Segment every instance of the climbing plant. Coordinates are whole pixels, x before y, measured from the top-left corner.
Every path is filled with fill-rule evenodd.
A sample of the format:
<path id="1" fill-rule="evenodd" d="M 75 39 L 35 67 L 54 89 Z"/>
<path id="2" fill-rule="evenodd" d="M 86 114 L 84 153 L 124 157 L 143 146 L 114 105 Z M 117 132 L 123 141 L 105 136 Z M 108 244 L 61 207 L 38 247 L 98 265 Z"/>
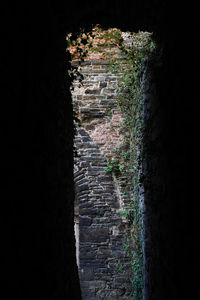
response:
<path id="1" fill-rule="evenodd" d="M 127 227 L 125 237 L 125 244 L 127 252 L 130 258 L 130 299 L 137 300 L 142 300 L 143 276 L 142 272 L 143 266 L 142 241 L 141 233 L 142 229 L 141 214 L 139 199 L 139 171 L 140 167 L 143 141 L 143 132 L 144 128 L 143 121 L 143 88 L 141 76 L 144 65 L 150 58 L 153 54 L 155 50 L 155 44 L 152 38 L 152 34 L 145 32 L 140 32 L 136 33 L 125 33 L 124 40 L 119 46 L 121 57 L 111 58 L 111 69 L 115 72 L 120 74 L 120 78 L 118 81 L 118 90 L 117 103 L 124 117 L 123 123 L 121 125 L 121 134 L 123 134 L 123 142 L 115 151 L 113 159 L 109 164 L 111 166 L 113 161 L 116 167 L 111 171 L 115 172 L 119 179 L 125 176 L 127 181 L 127 185 L 124 189 L 125 192 L 129 191 L 129 199 L 128 204 L 120 213 L 126 217 L 128 226 Z M 118 169 L 116 166 L 118 163 Z"/>
<path id="2" fill-rule="evenodd" d="M 140 204 L 139 203 L 139 173 L 141 158 L 143 139 L 143 116 L 142 114 L 144 105 L 143 100 L 143 88 L 141 76 L 144 65 L 151 57 L 155 51 L 155 44 L 152 38 L 152 34 L 147 32 L 129 33 L 123 34 L 119 29 L 114 29 L 106 31 L 101 31 L 98 27 L 98 34 L 101 34 L 101 39 L 105 43 L 92 48 L 99 53 L 101 51 L 105 59 L 109 60 L 109 70 L 118 75 L 117 96 L 117 104 L 123 115 L 123 122 L 121 123 L 120 132 L 123 136 L 123 142 L 114 150 L 112 158 L 108 159 L 107 166 L 105 169 L 106 172 L 112 172 L 117 178 L 120 185 L 120 180 L 126 178 L 126 184 L 123 183 L 123 193 L 129 196 L 128 205 L 118 212 L 127 220 L 127 226 L 124 235 L 124 240 L 123 244 L 129 258 L 130 282 L 130 299 L 135 300 L 142 300 L 143 276 L 142 272 L 143 266 L 143 261 L 141 233 L 142 229 Z M 119 271 L 128 270 L 119 264 Z M 108 47 L 113 44 L 113 47 Z"/>
<path id="3" fill-rule="evenodd" d="M 141 164 L 141 160 L 143 141 L 143 132 L 144 128 L 143 119 L 143 109 L 144 105 L 143 92 L 143 85 L 141 77 L 144 66 L 155 52 L 156 47 L 151 33 L 146 32 L 130 33 L 132 32 L 123 33 L 118 29 L 114 28 L 105 30 L 96 24 L 89 33 L 81 32 L 76 41 L 69 37 L 69 43 L 72 57 L 78 59 L 82 60 L 88 56 L 100 59 L 106 59 L 109 63 L 109 70 L 117 75 L 118 79 L 117 86 L 117 104 L 123 116 L 123 121 L 120 127 L 120 132 L 123 137 L 123 141 L 113 152 L 112 158 L 108 159 L 107 166 L 104 172 L 112 172 L 116 177 L 119 183 L 122 179 L 126 178 L 121 191 L 128 196 L 128 204 L 119 212 L 126 220 L 127 225 L 124 235 L 124 240 L 123 244 L 129 258 L 130 282 L 130 299 L 135 300 L 142 300 L 143 276 L 142 272 L 143 266 L 142 243 L 141 232 L 142 228 L 139 198 L 139 172 Z M 108 109 L 108 115 L 111 121 L 111 116 L 112 111 Z M 120 265 L 119 267 L 120 271 L 127 269 Z"/>

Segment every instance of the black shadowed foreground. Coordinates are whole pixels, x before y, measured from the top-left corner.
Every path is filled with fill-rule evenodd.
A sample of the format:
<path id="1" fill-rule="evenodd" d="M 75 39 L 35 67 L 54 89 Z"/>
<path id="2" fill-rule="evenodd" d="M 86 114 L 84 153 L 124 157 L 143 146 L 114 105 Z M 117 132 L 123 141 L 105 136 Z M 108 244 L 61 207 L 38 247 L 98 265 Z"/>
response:
<path id="1" fill-rule="evenodd" d="M 194 170 L 197 163 L 197 98 L 195 94 L 197 79 L 195 72 L 198 63 L 196 14 L 195 9 L 182 3 L 178 8 L 160 1 L 118 1 L 87 1 L 77 5 L 63 1 L 38 5 L 34 2 L 30 3 L 4 6 L 3 10 L 1 42 L 1 55 L 3 76 L 1 94 L 1 128 L 5 129 L 1 135 L 1 166 L 3 177 L 1 203 L 2 219 L 1 249 L 3 250 L 1 268 L 3 278 L 1 292 L 6 294 L 1 299 L 57 299 L 81 299 L 75 256 L 73 220 L 73 134 L 72 107 L 67 76 L 68 58 L 65 52 L 65 37 L 68 32 L 77 32 L 81 26 L 89 30 L 92 24 L 101 24 L 106 27 L 117 27 L 124 31 L 146 30 L 153 33 L 162 53 L 161 59 L 152 69 L 152 84 L 149 107 L 146 111 L 146 140 L 148 146 L 146 150 L 145 180 L 146 226 L 145 299 L 158 300 L 196 299 L 199 249 L 197 249 L 198 233 L 198 197 L 194 195 L 197 187 Z"/>

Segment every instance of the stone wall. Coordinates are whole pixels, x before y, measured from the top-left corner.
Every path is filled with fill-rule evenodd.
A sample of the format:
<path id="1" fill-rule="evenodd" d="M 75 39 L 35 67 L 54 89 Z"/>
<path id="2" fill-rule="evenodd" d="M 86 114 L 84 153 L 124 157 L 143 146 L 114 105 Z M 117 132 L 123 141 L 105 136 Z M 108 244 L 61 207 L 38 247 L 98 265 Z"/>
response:
<path id="1" fill-rule="evenodd" d="M 126 225 L 117 211 L 123 207 L 124 199 L 119 186 L 116 180 L 111 173 L 106 173 L 107 159 L 113 156 L 113 151 L 122 141 L 122 137 L 119 132 L 120 123 L 123 118 L 116 105 L 116 98 L 117 76 L 108 71 L 108 62 L 104 60 L 88 60 L 81 63 L 79 70 L 84 77 L 82 84 L 77 81 L 74 84 L 74 91 L 72 92 L 74 107 L 80 120 L 75 139 L 75 145 L 77 152 L 77 156 L 75 162 L 74 174 L 77 206 L 75 211 L 77 223 L 79 222 L 79 238 L 77 234 L 77 241 L 79 244 L 79 255 L 77 255 L 79 269 L 79 273 L 83 300 L 90 299 L 127 299 L 129 293 L 127 288 L 129 279 L 127 266 L 126 272 L 120 272 L 120 268 L 127 264 L 127 260 L 126 253 L 123 246 L 123 236 Z M 77 66 L 77 60 L 72 63 Z"/>
<path id="2" fill-rule="evenodd" d="M 1 86 L 1 131 L 1 169 L 3 175 L 1 181 L 1 209 L 2 213 L 1 240 L 2 259 L 1 266 L 2 277 L 1 294 L 7 295 L 7 299 L 52 300 L 76 299 L 81 299 L 74 260 L 73 230 L 72 155 L 72 112 L 70 93 L 65 96 L 66 86 L 66 67 L 65 40 L 66 32 L 75 32 L 82 28 L 98 23 L 108 26 L 115 26 L 125 31 L 135 31 L 143 29 L 154 33 L 163 52 L 160 70 L 154 70 L 154 85 L 157 94 L 150 95 L 146 113 L 147 131 L 151 133 L 149 144 L 152 155 L 147 157 L 148 165 L 154 167 L 158 180 L 148 171 L 146 178 L 150 180 L 145 197 L 149 231 L 146 243 L 148 247 L 147 268 L 147 294 L 145 300 L 180 300 L 197 299 L 199 294 L 199 199 L 198 194 L 199 180 L 197 163 L 199 155 L 198 138 L 199 134 L 198 83 L 198 43 L 194 43 L 198 36 L 199 9 L 192 3 L 183 2 L 176 6 L 170 1 L 129 0 L 125 1 L 116 0 L 104 1 L 100 3 L 93 1 L 83 1 L 75 8 L 74 3 L 69 1 L 45 2 L 35 3 L 18 1 L 17 5 L 12 5 L 7 1 L 2 2 L 1 32 L 2 46 L 0 50 L 3 64 Z M 154 133 L 158 128 L 161 133 L 157 139 L 153 139 Z M 154 114 L 148 119 L 149 105 Z M 154 193 L 158 187 L 163 190 L 162 194 Z M 156 183 L 155 189 L 149 189 Z M 58 119 L 61 123 L 58 128 Z"/>

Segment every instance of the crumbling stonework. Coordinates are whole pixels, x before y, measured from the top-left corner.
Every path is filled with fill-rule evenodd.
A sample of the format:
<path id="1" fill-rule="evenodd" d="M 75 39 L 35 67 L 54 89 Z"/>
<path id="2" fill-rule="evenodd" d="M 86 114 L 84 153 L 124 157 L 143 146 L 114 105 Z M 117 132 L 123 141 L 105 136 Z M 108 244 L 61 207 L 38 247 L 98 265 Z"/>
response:
<path id="1" fill-rule="evenodd" d="M 74 175 L 76 194 L 76 210 L 75 208 L 76 220 L 77 244 L 79 248 L 77 252 L 77 256 L 82 294 L 82 299 L 127 299 L 128 295 L 128 284 L 129 280 L 127 267 L 125 272 L 120 272 L 120 268 L 124 267 L 128 262 L 126 254 L 123 245 L 123 236 L 126 225 L 117 211 L 123 206 L 123 197 L 117 182 L 111 173 L 106 173 L 107 159 L 112 157 L 114 149 L 121 143 L 123 139 L 119 132 L 120 124 L 123 118 L 116 105 L 116 98 L 117 76 L 108 71 L 108 62 L 104 60 L 87 60 L 80 64 L 79 70 L 84 77 L 82 85 L 78 82 L 74 82 L 74 91 L 72 92 L 74 107 L 80 120 L 75 139 L 75 146 L 77 153 L 75 160 Z M 77 65 L 79 61 L 74 61 L 73 64 Z"/>

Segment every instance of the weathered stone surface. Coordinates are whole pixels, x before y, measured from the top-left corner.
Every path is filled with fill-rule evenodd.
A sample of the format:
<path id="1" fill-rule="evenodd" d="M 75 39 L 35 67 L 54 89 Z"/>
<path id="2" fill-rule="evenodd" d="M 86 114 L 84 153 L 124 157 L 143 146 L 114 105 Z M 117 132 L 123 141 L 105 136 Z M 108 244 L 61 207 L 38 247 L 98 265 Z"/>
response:
<path id="1" fill-rule="evenodd" d="M 100 85 L 99 86 L 103 88 L 106 87 L 107 87 L 107 82 L 100 82 Z"/>
<path id="2" fill-rule="evenodd" d="M 109 238 L 109 232 L 108 228 L 104 228 L 103 226 L 99 228 L 86 227 L 81 230 L 80 235 L 80 243 L 88 242 L 99 243 L 103 242 L 107 242 Z"/>
<path id="3" fill-rule="evenodd" d="M 92 221 L 92 219 L 90 217 L 86 216 L 80 216 L 79 219 L 79 225 L 82 226 L 87 226 L 91 225 Z"/>
<path id="4" fill-rule="evenodd" d="M 86 281 L 90 281 L 93 280 L 94 276 L 94 274 L 93 269 L 92 269 L 89 267 L 87 268 L 82 269 L 81 276 L 79 276 L 83 279 L 82 280 L 84 279 L 84 283 Z"/>
<path id="5" fill-rule="evenodd" d="M 123 248 L 123 240 L 122 238 L 124 227 L 120 226 L 120 217 L 117 211 L 120 206 L 115 184 L 111 174 L 106 174 L 107 160 L 112 154 L 112 150 L 121 140 L 118 130 L 121 119 L 121 113 L 116 109 L 115 90 L 117 77 L 106 71 L 107 62 L 96 60 L 81 64 L 82 72 L 84 76 L 83 85 L 79 90 L 78 86 L 74 92 L 74 100 L 77 106 L 75 107 L 81 116 L 81 126 L 77 128 L 77 134 L 74 141 L 78 156 L 75 160 L 75 177 L 76 195 L 78 206 L 76 210 L 79 214 L 79 270 L 82 293 L 82 300 L 103 299 L 127 299 L 126 292 L 127 278 L 123 276 L 119 277 L 116 265 L 117 260 L 124 260 L 125 254 Z M 112 118 L 110 119 L 106 112 L 109 109 L 112 113 Z"/>
<path id="6" fill-rule="evenodd" d="M 88 184 L 83 184 L 81 185 L 77 185 L 76 188 L 77 192 L 79 192 L 84 191 L 89 189 L 89 188 Z"/>
<path id="7" fill-rule="evenodd" d="M 100 94 L 100 90 L 96 90 L 86 89 L 85 92 L 87 94 Z"/>

